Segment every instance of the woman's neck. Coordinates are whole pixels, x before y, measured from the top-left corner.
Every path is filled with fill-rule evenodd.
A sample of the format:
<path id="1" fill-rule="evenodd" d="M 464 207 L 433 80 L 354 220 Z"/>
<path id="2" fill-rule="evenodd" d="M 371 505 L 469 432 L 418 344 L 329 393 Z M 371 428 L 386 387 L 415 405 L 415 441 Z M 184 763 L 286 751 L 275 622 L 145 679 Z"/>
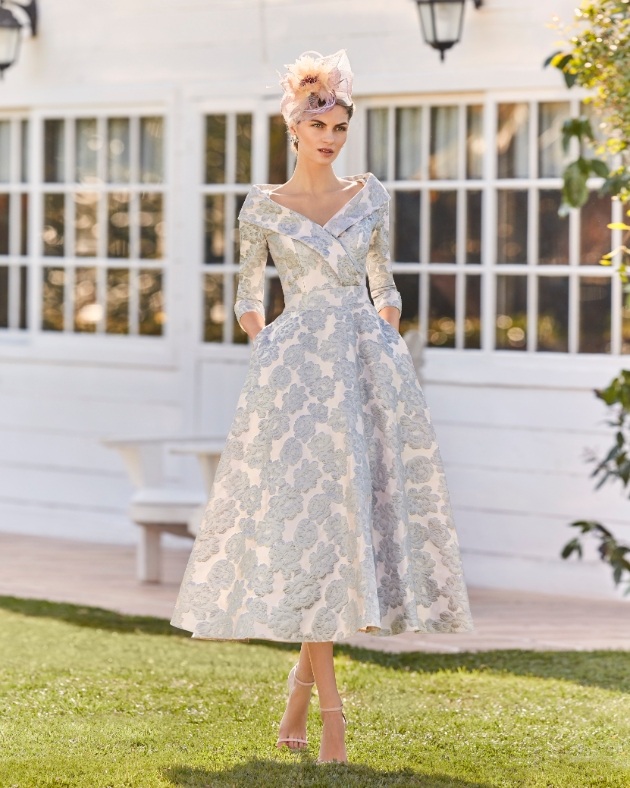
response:
<path id="1" fill-rule="evenodd" d="M 339 188 L 339 180 L 334 172 L 331 164 L 313 164 L 307 160 L 303 160 L 298 156 L 296 166 L 292 175 L 285 185 L 290 191 L 294 191 L 298 193 L 305 193 L 318 194 L 333 191 Z"/>

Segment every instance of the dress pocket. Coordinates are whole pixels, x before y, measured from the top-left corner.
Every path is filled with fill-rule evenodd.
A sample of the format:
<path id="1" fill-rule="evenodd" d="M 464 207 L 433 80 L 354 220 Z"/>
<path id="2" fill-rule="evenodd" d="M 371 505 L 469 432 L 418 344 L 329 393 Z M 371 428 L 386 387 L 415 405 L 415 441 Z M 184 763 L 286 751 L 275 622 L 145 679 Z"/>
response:
<path id="1" fill-rule="evenodd" d="M 258 333 L 252 341 L 252 347 L 256 346 L 258 344 L 259 340 L 263 334 L 266 334 L 273 324 L 273 322 L 264 326 Z"/>

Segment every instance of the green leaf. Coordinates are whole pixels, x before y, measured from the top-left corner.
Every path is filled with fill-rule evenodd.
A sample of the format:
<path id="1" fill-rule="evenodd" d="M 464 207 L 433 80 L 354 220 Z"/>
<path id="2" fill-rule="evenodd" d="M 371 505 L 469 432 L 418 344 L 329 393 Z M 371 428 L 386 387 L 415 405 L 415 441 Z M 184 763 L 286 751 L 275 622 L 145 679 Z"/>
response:
<path id="1" fill-rule="evenodd" d="M 567 543 L 564 547 L 561 552 L 561 557 L 565 559 L 569 558 L 574 552 L 577 553 L 579 558 L 583 558 L 583 553 L 582 546 L 578 538 L 574 538 Z"/>
<path id="2" fill-rule="evenodd" d="M 593 173 L 597 176 L 605 179 L 608 178 L 609 173 L 609 169 L 607 165 L 604 161 L 597 159 L 591 159 L 591 169 Z"/>
<path id="3" fill-rule="evenodd" d="M 588 170 L 586 175 L 579 159 L 566 167 L 564 174 L 564 183 L 562 193 L 564 201 L 573 208 L 577 208 L 581 207 L 587 202 L 589 194 L 587 186 Z"/>

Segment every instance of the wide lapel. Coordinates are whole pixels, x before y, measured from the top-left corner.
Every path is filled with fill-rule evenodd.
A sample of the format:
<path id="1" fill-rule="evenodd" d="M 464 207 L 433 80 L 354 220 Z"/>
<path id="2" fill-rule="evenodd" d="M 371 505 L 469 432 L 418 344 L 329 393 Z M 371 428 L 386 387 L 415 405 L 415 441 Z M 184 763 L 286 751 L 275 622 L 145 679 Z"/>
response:
<path id="1" fill-rule="evenodd" d="M 380 207 L 390 199 L 390 195 L 377 178 L 371 173 L 359 176 L 346 176 L 350 179 L 357 180 L 366 179 L 365 186 L 343 207 L 341 211 L 329 220 L 323 227 L 329 232 L 338 237 L 350 227 Z"/>
<path id="2" fill-rule="evenodd" d="M 380 182 L 369 172 L 366 176 L 355 176 L 356 180 L 367 176 L 366 185 L 323 227 L 310 219 L 273 201 L 266 192 L 274 187 L 267 184 L 253 185 L 249 192 L 239 214 L 239 220 L 246 221 L 272 231 L 285 235 L 303 243 L 320 255 L 339 277 L 342 262 L 352 256 L 339 239 L 339 235 L 355 223 L 378 208 L 390 197 Z"/>

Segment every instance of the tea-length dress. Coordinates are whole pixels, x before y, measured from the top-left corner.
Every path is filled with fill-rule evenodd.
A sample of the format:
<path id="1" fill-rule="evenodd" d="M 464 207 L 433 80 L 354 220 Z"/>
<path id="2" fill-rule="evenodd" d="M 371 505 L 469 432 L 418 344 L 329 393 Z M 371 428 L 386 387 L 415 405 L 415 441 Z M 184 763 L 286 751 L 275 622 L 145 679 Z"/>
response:
<path id="1" fill-rule="evenodd" d="M 401 298 L 393 280 L 388 247 L 388 192 L 372 173 L 351 177 L 365 185 L 323 226 L 275 202 L 269 195 L 272 185 L 253 185 L 239 214 L 241 259 L 235 311 L 238 321 L 250 309 L 263 315 L 264 272 L 269 249 L 279 275 L 286 309 L 253 340 L 248 369 L 199 532 L 191 552 L 171 623 L 203 639 L 262 639 L 287 642 L 340 641 L 362 631 L 382 636 L 408 632 L 438 633 L 470 631 L 473 626 L 441 458 L 423 395 L 405 340 L 377 311 L 388 305 L 401 309 Z M 369 299 L 366 274 L 374 304 Z"/>

